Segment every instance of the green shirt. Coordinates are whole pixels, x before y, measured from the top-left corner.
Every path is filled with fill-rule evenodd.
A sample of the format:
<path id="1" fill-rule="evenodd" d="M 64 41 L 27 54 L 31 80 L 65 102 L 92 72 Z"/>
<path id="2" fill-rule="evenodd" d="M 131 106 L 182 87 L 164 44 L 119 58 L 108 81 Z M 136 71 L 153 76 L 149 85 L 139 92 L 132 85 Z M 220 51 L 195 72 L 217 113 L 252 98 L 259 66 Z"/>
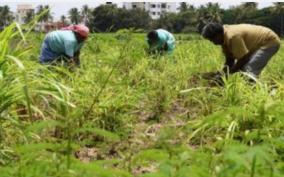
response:
<path id="1" fill-rule="evenodd" d="M 59 55 L 66 55 L 70 57 L 74 57 L 74 54 L 78 51 L 79 51 L 83 44 L 81 43 L 79 44 L 73 31 L 67 30 L 59 30 L 51 32 L 45 37 L 47 38 L 50 49 L 55 53 Z"/>
<path id="2" fill-rule="evenodd" d="M 162 49 L 164 46 L 166 42 L 168 47 L 167 49 L 167 52 L 171 53 L 175 47 L 175 39 L 173 35 L 169 32 L 163 29 L 159 29 L 155 31 L 158 33 L 158 39 L 159 37 L 158 43 L 154 46 L 152 46 L 152 49 Z"/>

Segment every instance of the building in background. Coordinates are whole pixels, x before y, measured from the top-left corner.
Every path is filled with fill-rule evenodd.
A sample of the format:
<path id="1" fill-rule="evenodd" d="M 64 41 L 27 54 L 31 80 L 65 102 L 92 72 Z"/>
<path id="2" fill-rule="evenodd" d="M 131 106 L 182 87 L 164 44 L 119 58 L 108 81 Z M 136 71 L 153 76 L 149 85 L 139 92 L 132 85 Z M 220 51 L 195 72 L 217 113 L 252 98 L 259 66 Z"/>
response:
<path id="1" fill-rule="evenodd" d="M 51 31 L 58 30 L 62 28 L 68 26 L 62 22 L 46 22 L 44 23 L 37 23 L 35 26 L 34 30 L 38 32 L 43 32 L 47 33 Z"/>
<path id="2" fill-rule="evenodd" d="M 123 8 L 127 9 L 128 10 L 139 8 L 145 10 L 146 6 L 146 2 L 124 2 L 123 4 Z"/>
<path id="3" fill-rule="evenodd" d="M 30 12 L 34 13 L 35 10 L 31 4 L 19 4 L 21 5 L 17 5 L 16 13 L 15 14 L 15 18 L 16 22 L 20 24 L 24 24 L 25 23 L 25 19 L 28 13 Z"/>
<path id="4" fill-rule="evenodd" d="M 177 13 L 178 11 L 178 4 L 175 2 L 124 2 L 122 7 L 129 10 L 138 8 L 141 9 L 142 9 L 148 12 L 152 19 L 159 19 L 162 14 L 165 13 Z"/>

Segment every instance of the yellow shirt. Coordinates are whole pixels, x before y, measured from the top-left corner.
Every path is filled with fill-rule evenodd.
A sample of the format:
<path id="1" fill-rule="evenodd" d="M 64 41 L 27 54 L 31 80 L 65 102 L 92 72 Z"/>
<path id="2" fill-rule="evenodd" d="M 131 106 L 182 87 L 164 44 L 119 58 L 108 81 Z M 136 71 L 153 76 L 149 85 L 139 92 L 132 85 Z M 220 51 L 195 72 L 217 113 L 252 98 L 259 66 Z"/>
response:
<path id="1" fill-rule="evenodd" d="M 249 53 L 252 53 L 259 49 L 264 49 L 280 45 L 280 40 L 278 36 L 273 31 L 268 28 L 261 26 L 246 24 L 241 24 L 237 25 L 224 25 L 224 44 L 222 45 L 224 52 L 226 52 L 232 54 L 235 59 L 240 59 Z"/>

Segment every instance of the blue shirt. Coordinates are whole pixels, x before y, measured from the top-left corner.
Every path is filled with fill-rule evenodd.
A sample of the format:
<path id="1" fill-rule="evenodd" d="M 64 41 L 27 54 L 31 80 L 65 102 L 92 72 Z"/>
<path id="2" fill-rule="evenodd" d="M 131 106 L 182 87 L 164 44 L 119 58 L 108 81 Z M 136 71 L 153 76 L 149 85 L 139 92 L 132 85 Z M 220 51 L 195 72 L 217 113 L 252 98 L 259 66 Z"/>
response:
<path id="1" fill-rule="evenodd" d="M 156 32 L 158 33 L 158 37 L 159 39 L 156 45 L 151 47 L 153 48 L 151 49 L 161 49 L 163 48 L 165 43 L 167 43 L 168 48 L 167 52 L 171 53 L 175 47 L 175 39 L 173 35 L 169 32 L 163 29 L 157 29 Z"/>
<path id="2" fill-rule="evenodd" d="M 56 53 L 58 55 L 66 55 L 70 57 L 74 57 L 74 54 L 82 47 L 82 43 L 80 44 L 78 43 L 75 35 L 73 31 L 67 30 L 56 30 L 58 31 L 54 31 L 47 34 L 46 39 L 50 48 L 52 52 Z"/>

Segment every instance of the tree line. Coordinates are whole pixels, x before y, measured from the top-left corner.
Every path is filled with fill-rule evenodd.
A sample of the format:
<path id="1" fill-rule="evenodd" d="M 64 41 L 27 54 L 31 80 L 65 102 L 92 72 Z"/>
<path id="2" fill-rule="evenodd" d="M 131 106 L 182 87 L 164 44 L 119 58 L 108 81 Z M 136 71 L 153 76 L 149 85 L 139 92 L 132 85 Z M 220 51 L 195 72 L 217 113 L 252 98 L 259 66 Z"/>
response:
<path id="1" fill-rule="evenodd" d="M 172 32 L 177 33 L 200 32 L 204 25 L 209 22 L 217 22 L 225 24 L 230 24 L 247 23 L 261 25 L 269 27 L 281 36 L 284 34 L 284 2 L 274 2 L 271 6 L 263 8 L 258 8 L 258 3 L 254 2 L 249 2 L 243 3 L 237 6 L 233 6 L 227 9 L 221 8 L 219 3 L 208 3 L 199 7 L 195 7 L 184 2 L 180 3 L 180 11 L 177 13 L 165 13 L 157 20 L 153 20 L 146 11 L 139 9 L 128 10 L 121 8 L 119 8 L 115 5 L 101 5 L 95 8 L 91 8 L 87 5 L 85 5 L 81 8 L 75 8 L 70 9 L 67 16 L 62 15 L 60 21 L 65 24 L 70 23 L 74 24 L 83 23 L 87 25 L 93 32 L 112 32 L 126 28 L 133 28 L 147 30 L 158 28 L 164 28 Z M 0 14 L 2 18 L 0 20 L 0 27 L 6 26 L 13 21 L 13 16 L 8 6 L 0 6 Z M 35 15 L 39 14 L 50 7 L 42 5 L 37 7 L 37 11 L 28 13 L 25 18 L 25 22 L 27 23 L 33 19 Z M 46 14 L 39 19 L 42 22 L 52 21 L 53 17 L 49 10 Z"/>

